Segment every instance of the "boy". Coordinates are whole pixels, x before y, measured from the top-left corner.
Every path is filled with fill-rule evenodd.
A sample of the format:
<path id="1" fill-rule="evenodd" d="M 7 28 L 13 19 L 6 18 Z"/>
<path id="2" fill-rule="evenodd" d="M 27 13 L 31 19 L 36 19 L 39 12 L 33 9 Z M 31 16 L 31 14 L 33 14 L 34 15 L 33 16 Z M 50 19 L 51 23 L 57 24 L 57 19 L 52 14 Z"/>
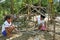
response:
<path id="1" fill-rule="evenodd" d="M 12 24 L 11 21 L 12 23 L 12 17 L 9 15 L 8 14 L 5 18 L 5 21 L 3 25 L 2 26 L 2 32 L 3 36 L 11 37 L 12 36 L 11 32 L 16 29 L 15 28 Z"/>

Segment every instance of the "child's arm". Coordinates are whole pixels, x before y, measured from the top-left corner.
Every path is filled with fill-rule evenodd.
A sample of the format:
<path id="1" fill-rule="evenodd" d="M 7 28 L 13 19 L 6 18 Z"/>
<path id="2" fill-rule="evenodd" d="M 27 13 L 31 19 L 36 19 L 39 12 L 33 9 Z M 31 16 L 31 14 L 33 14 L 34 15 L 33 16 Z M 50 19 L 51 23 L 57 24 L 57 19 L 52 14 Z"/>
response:
<path id="1" fill-rule="evenodd" d="M 15 28 L 14 30 L 17 31 L 18 31 L 17 28 L 16 29 L 15 26 L 16 25 L 12 25 L 10 26 Z"/>

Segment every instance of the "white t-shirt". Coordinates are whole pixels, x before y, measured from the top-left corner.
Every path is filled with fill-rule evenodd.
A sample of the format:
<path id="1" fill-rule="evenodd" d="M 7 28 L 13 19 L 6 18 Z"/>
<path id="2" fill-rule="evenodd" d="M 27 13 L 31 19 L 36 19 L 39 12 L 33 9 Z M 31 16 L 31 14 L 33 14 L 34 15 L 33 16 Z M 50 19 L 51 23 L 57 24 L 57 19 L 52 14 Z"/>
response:
<path id="1" fill-rule="evenodd" d="M 37 17 L 37 21 L 40 26 L 41 22 L 44 27 L 44 23 L 45 21 L 40 19 L 41 17 L 39 14 Z"/>
<path id="2" fill-rule="evenodd" d="M 41 18 L 39 14 L 36 18 L 37 18 L 38 25 L 39 24 L 41 23 L 40 17 Z"/>
<path id="3" fill-rule="evenodd" d="M 6 27 L 10 27 L 11 25 L 11 21 L 9 24 L 6 20 L 2 26 L 2 32 L 6 30 L 5 29 Z"/>

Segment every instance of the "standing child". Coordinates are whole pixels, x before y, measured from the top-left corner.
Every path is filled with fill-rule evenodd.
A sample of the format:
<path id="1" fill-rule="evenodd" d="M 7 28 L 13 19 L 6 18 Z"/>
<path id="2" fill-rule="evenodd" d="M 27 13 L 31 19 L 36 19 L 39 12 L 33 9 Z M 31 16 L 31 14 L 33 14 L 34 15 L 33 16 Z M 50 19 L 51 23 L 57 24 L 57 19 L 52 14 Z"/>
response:
<path id="1" fill-rule="evenodd" d="M 8 14 L 5 18 L 5 21 L 3 25 L 2 26 L 2 32 L 3 36 L 11 37 L 12 35 L 11 33 L 14 29 L 15 31 L 15 28 L 12 24 L 12 17 L 9 15 Z"/>

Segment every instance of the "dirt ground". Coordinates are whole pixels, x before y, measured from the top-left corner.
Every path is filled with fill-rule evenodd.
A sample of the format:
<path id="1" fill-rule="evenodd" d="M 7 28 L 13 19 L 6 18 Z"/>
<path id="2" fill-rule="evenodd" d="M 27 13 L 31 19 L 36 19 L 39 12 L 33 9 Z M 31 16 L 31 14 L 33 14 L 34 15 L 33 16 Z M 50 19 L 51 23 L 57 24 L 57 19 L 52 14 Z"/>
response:
<path id="1" fill-rule="evenodd" d="M 49 25 L 48 29 L 49 28 L 48 30 L 49 30 L 49 32 L 45 31 L 36 30 L 37 28 L 35 28 L 33 27 L 33 23 L 31 23 L 29 25 L 31 24 L 31 28 L 30 27 L 27 28 L 27 30 L 24 27 L 21 32 L 21 28 L 19 29 L 20 31 L 19 33 L 17 33 L 17 35 L 21 35 L 12 39 L 8 38 L 8 37 L 3 37 L 3 36 L 1 36 L 1 34 L 0 34 L 0 40 L 53 40 L 53 35 L 54 33 L 53 33 L 54 29 L 53 28 L 54 26 L 53 25 Z M 55 40 L 60 40 L 60 26 L 57 25 L 55 26 L 56 28 L 55 29 L 56 29 L 56 32 L 55 32 Z M 28 29 L 29 31 L 27 31 Z M 18 23 L 17 23 L 18 24 Z M 59 24 L 60 25 L 60 24 Z M 26 31 L 25 31 L 26 30 Z"/>
<path id="2" fill-rule="evenodd" d="M 54 26 L 50 25 L 49 30 L 52 30 L 48 32 L 46 31 L 42 31 L 38 30 L 32 31 L 21 31 L 17 34 L 22 36 L 20 36 L 12 39 L 13 40 L 53 40 L 53 27 Z M 56 26 L 56 30 L 55 37 L 56 40 L 60 40 L 60 26 Z M 1 36 L 0 35 L 0 40 L 5 40 L 9 39 L 9 38 Z"/>

